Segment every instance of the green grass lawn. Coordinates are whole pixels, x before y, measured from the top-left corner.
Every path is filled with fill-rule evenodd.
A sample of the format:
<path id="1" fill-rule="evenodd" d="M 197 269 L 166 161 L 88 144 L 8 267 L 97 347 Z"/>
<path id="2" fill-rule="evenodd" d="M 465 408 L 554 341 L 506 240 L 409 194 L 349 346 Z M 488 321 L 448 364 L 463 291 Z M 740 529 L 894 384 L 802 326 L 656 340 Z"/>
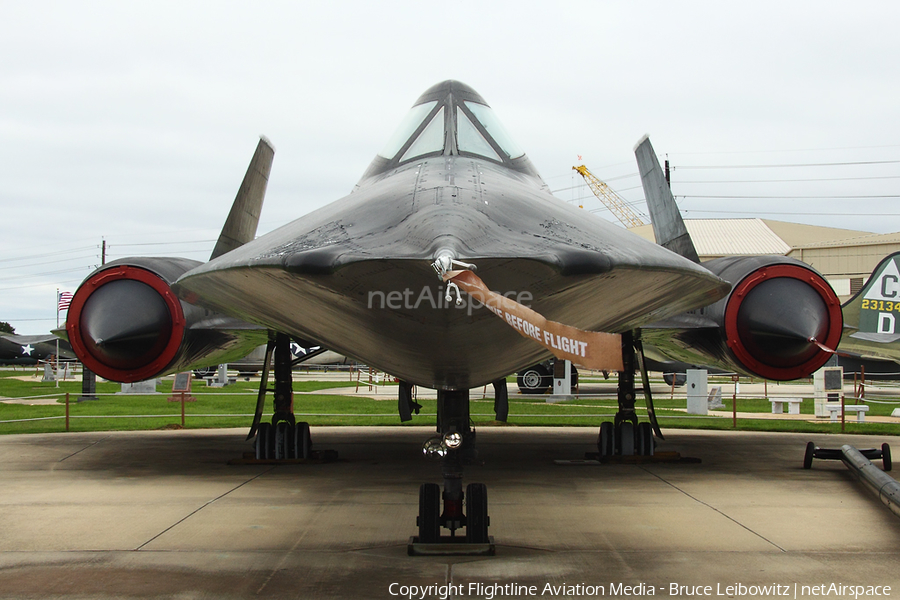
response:
<path id="1" fill-rule="evenodd" d="M 0 423 L 0 434 L 65 431 L 65 393 L 70 392 L 70 431 L 122 430 L 145 430 L 181 426 L 181 403 L 167 401 L 169 394 L 146 395 L 118 394 L 120 384 L 104 382 L 97 383 L 98 399 L 79 402 L 81 382 L 44 383 L 37 380 L 21 381 L 11 377 L 22 373 L 0 371 L 0 396 L 9 398 L 56 397 L 56 403 L 51 405 L 0 404 L 0 421 L 18 421 Z M 315 425 L 400 425 L 396 399 L 378 400 L 363 397 L 314 394 L 296 394 L 294 410 L 300 419 Z M 616 413 L 615 397 L 586 397 L 550 404 L 544 396 L 514 396 L 510 397 L 510 416 L 508 426 L 598 426 Z M 240 381 L 224 388 L 208 388 L 201 384 L 194 387 L 195 402 L 185 404 L 185 428 L 248 427 L 255 407 L 258 382 Z M 732 429 L 731 397 L 723 398 L 728 416 L 687 416 L 683 411 L 685 399 L 664 395 L 653 398 L 662 428 Z M 738 429 L 751 430 L 821 433 L 840 433 L 840 423 L 761 419 L 738 419 Z M 887 423 L 856 423 L 854 416 L 846 422 L 846 433 L 900 435 L 900 425 Z M 482 399 L 473 391 L 471 405 L 472 420 L 477 426 L 495 425 L 492 399 Z M 348 381 L 299 381 L 294 383 L 295 392 L 310 392 L 355 384 Z M 771 413 L 771 403 L 764 398 L 738 398 L 739 412 Z M 436 401 L 419 398 L 423 413 L 414 416 L 411 425 L 435 425 Z M 896 405 L 871 403 L 868 415 L 889 415 Z M 802 406 L 801 413 L 813 415 L 813 402 L 808 399 Z M 638 415 L 644 417 L 643 403 L 638 402 Z M 164 391 L 171 383 L 165 382 L 157 388 Z M 271 414 L 271 399 L 267 399 L 267 414 Z M 57 417 L 52 420 L 36 420 L 48 417 Z"/>

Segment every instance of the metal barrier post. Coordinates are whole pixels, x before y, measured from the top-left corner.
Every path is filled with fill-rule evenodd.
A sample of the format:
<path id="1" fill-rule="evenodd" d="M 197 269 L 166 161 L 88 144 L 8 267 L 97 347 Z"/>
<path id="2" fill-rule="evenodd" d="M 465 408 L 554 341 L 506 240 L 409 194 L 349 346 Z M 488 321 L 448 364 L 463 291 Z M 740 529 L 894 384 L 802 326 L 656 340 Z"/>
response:
<path id="1" fill-rule="evenodd" d="M 841 431 L 844 432 L 845 430 L 845 408 L 846 404 L 845 397 L 842 393 L 841 400 Z"/>
<path id="2" fill-rule="evenodd" d="M 732 375 L 732 379 L 734 383 L 733 394 L 733 428 L 736 429 L 737 427 L 737 411 L 736 407 L 737 397 L 737 391 L 739 379 L 739 375 Z"/>

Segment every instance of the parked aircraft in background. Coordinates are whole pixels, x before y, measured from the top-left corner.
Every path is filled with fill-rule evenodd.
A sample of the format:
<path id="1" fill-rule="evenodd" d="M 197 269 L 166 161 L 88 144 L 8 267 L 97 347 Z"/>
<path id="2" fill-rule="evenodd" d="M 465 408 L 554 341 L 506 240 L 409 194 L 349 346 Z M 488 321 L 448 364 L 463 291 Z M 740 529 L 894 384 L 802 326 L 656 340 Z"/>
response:
<path id="1" fill-rule="evenodd" d="M 354 360 L 337 353 L 317 346 L 309 348 L 303 347 L 293 341 L 290 345 L 293 366 L 297 367 L 309 365 L 322 366 L 338 366 L 356 364 Z M 249 354 L 243 358 L 229 363 L 229 368 L 236 370 L 243 375 L 249 375 L 262 371 L 267 354 L 265 344 L 256 348 Z M 210 369 L 215 372 L 215 367 Z"/>
<path id="2" fill-rule="evenodd" d="M 476 441 L 469 419 L 469 389 L 493 382 L 502 414 L 506 374 L 555 356 L 572 356 L 619 371 L 619 410 L 614 422 L 601 427 L 600 452 L 653 452 L 651 424 L 638 422 L 635 405 L 633 333 L 651 323 L 671 323 L 668 336 L 688 330 L 679 341 L 685 350 L 732 357 L 748 369 L 779 378 L 795 378 L 817 369 L 830 355 L 821 345 L 835 344 L 840 335 L 840 311 L 823 279 L 793 262 L 752 260 L 707 268 L 554 198 L 523 151 L 513 141 L 482 97 L 460 82 L 446 81 L 426 90 L 348 196 L 254 240 L 273 151 L 262 139 L 208 264 L 166 257 L 117 260 L 92 273 L 75 293 L 68 315 L 67 330 L 72 346 L 86 366 L 110 380 L 132 381 L 222 361 L 227 354 L 246 353 L 262 339 L 275 363 L 275 416 L 271 424 L 259 423 L 269 373 L 263 372 L 254 433 L 259 456 L 307 456 L 310 428 L 294 421 L 291 405 L 290 339 L 322 345 L 400 378 L 399 413 L 404 420 L 416 406 L 411 393 L 413 384 L 437 389 L 437 435 L 425 448 L 441 457 L 445 488 L 429 483 L 421 486 L 418 525 L 421 542 L 440 542 L 441 528 L 466 529 L 467 542 L 487 542 L 487 494 L 481 483 L 462 488 L 462 463 Z"/>
<path id="3" fill-rule="evenodd" d="M 0 334 L 0 365 L 33 365 L 57 355 L 57 352 L 61 359 L 76 359 L 70 345 L 65 339 L 61 339 L 51 334 L 43 335 L 30 335 Z"/>

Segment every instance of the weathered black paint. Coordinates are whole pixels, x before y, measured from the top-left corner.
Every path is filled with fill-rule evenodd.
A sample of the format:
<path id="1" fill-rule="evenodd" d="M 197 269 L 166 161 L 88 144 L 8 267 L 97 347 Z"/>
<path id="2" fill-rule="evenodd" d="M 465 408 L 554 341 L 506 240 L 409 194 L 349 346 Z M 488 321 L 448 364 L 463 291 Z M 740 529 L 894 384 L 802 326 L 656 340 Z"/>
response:
<path id="1" fill-rule="evenodd" d="M 619 332 L 716 300 L 728 287 L 708 271 L 591 214 L 553 198 L 526 156 L 514 159 L 500 153 L 500 162 L 457 151 L 449 141 L 444 150 L 409 161 L 377 157 L 351 194 L 185 274 L 174 286 L 177 292 L 209 308 L 295 336 L 309 338 L 418 385 L 446 389 L 463 389 L 485 384 L 548 357 L 546 350 L 522 337 L 484 308 L 470 311 L 405 301 L 422 297 L 443 298 L 443 286 L 429 265 L 442 251 L 477 265 L 479 275 L 494 291 L 532 294 L 531 307 L 551 319 L 588 330 Z M 423 97 L 452 108 L 462 98 L 485 102 L 459 82 L 446 82 L 429 89 Z M 393 294 L 407 294 L 399 307 L 371 307 L 371 294 Z M 478 129 L 498 149 L 486 130 Z"/>

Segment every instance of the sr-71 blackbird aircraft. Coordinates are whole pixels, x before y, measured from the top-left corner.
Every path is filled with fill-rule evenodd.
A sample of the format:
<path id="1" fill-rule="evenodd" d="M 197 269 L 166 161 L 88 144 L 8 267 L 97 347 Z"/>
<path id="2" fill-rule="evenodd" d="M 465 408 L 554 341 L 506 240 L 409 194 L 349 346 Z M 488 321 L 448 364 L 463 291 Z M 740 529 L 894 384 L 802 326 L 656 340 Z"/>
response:
<path id="1" fill-rule="evenodd" d="M 404 421 L 415 408 L 411 386 L 433 387 L 438 393 L 437 437 L 426 442 L 426 449 L 442 458 L 443 487 L 428 482 L 420 488 L 418 528 L 420 543 L 441 542 L 441 529 L 466 529 L 466 541 L 479 544 L 488 541 L 487 493 L 483 483 L 462 487 L 462 464 L 472 453 L 476 436 L 469 419 L 469 388 L 494 383 L 498 418 L 506 418 L 506 375 L 555 355 L 580 357 L 583 364 L 619 365 L 619 414 L 601 429 L 600 452 L 653 452 L 651 423 L 639 423 L 634 408 L 635 332 L 643 325 L 707 306 L 726 296 L 734 297 L 728 332 L 759 358 L 779 349 L 767 336 L 780 336 L 794 304 L 777 307 L 779 318 L 743 325 L 740 309 L 749 286 L 729 283 L 705 267 L 554 198 L 523 151 L 515 145 L 483 98 L 465 84 L 448 80 L 425 91 L 349 195 L 254 240 L 273 153 L 272 145 L 262 138 L 209 263 L 167 258 L 118 259 L 91 274 L 75 294 L 68 314 L 67 333 L 77 355 L 97 374 L 118 381 L 136 381 L 247 353 L 261 338 L 274 360 L 274 422 L 259 423 L 269 373 L 264 372 L 252 431 L 259 456 L 308 456 L 309 425 L 296 423 L 291 408 L 290 339 L 324 346 L 399 377 L 401 381 L 398 408 Z M 810 371 L 826 361 L 829 354 L 808 339 L 789 348 Z M 768 297 L 754 298 L 753 307 L 764 310 Z M 747 273 L 767 269 L 766 264 L 755 264 Z"/>

